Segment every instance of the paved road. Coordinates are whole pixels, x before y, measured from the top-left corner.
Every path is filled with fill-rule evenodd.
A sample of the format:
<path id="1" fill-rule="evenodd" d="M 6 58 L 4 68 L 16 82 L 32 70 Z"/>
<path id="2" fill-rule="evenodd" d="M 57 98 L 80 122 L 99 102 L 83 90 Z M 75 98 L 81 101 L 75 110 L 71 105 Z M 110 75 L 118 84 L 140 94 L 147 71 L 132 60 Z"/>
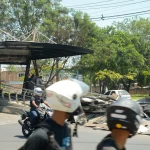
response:
<path id="1" fill-rule="evenodd" d="M 23 138 L 21 131 L 21 126 L 17 124 L 9 124 L 5 125 L 0 125 L 0 150 L 17 150 L 26 140 L 27 139 Z M 109 133 L 109 132 L 97 130 L 93 130 L 89 128 L 79 127 L 79 138 L 73 138 L 73 139 L 74 144 L 73 145 L 75 150 L 95 150 L 97 144 L 103 137 Z M 144 135 L 139 135 L 135 137 L 130 139 L 129 140 L 127 143 L 127 149 L 130 150 L 149 150 L 150 148 L 150 136 Z"/>
<path id="2" fill-rule="evenodd" d="M 20 115 L 15 115 L 3 113 L 0 113 L 0 125 L 4 125 L 9 124 L 17 123 L 19 118 L 20 118 Z"/>

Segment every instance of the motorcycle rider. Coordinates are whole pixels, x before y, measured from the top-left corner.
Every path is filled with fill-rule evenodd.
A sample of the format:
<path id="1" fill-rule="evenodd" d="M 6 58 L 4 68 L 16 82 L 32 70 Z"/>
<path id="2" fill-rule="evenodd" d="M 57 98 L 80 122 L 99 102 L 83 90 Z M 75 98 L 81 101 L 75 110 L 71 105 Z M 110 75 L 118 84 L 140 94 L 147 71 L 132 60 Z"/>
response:
<path id="1" fill-rule="evenodd" d="M 79 81 L 75 79 L 68 79 L 61 81 L 57 82 L 50 86 L 46 89 L 47 99 L 48 103 L 49 103 L 54 111 L 54 113 L 52 117 L 47 119 L 41 124 L 40 124 L 38 129 L 30 136 L 28 140 L 25 144 L 20 150 L 48 150 L 53 149 L 57 150 L 59 149 L 68 150 L 72 150 L 71 131 L 66 120 L 71 118 L 75 115 L 82 113 L 82 110 L 80 101 L 80 97 L 84 95 L 88 92 L 89 88 L 89 86 L 83 82 Z"/>
<path id="2" fill-rule="evenodd" d="M 98 150 L 125 150 L 125 144 L 128 138 L 134 136 L 136 133 L 141 123 L 141 118 L 142 110 L 139 104 L 134 101 L 130 99 L 120 99 L 113 103 L 107 110 L 107 124 L 111 132 L 112 133 L 108 135 L 98 144 L 97 149 Z"/>
<path id="3" fill-rule="evenodd" d="M 30 111 L 32 120 L 31 123 L 33 127 L 37 124 L 38 120 L 38 114 L 39 116 L 38 109 L 41 109 L 39 107 L 41 103 L 43 103 L 49 107 L 51 106 L 45 101 L 41 98 L 42 94 L 43 94 L 43 90 L 41 88 L 37 87 L 34 89 L 34 94 L 31 98 L 30 103 L 30 108 L 31 106 Z"/>

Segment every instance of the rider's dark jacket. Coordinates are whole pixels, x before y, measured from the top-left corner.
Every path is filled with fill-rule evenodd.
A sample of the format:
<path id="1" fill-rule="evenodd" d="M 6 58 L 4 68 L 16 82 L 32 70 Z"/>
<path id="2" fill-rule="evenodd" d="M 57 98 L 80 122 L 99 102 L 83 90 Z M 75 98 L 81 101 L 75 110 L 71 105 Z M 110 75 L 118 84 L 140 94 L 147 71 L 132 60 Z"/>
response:
<path id="1" fill-rule="evenodd" d="M 111 135 L 110 133 L 109 135 L 108 135 L 98 144 L 97 149 L 98 150 L 127 150 L 125 148 L 121 149 L 119 149 L 115 141 Z"/>
<path id="2" fill-rule="evenodd" d="M 71 130 L 68 126 L 68 123 L 65 123 L 64 126 L 62 126 L 58 124 L 54 121 L 51 119 L 49 118 L 47 119 L 39 125 L 38 125 L 36 130 L 35 131 L 29 138 L 23 147 L 20 149 L 18 150 L 61 150 L 72 150 L 71 134 Z"/>

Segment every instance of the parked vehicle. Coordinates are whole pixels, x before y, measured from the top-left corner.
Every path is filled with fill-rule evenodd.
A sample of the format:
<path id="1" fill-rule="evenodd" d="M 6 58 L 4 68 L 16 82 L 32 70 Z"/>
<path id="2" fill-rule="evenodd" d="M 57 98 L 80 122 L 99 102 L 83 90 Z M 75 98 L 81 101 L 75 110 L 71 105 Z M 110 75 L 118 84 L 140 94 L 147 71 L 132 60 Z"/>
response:
<path id="1" fill-rule="evenodd" d="M 18 120 L 18 122 L 22 127 L 22 132 L 25 137 L 29 137 L 35 129 L 34 128 L 31 124 L 31 115 L 29 111 L 27 111 L 23 110 L 23 114 L 21 115 L 21 119 Z M 39 111 L 38 112 L 39 115 L 38 122 L 39 123 L 45 120 L 47 117 L 52 116 L 53 112 L 51 108 L 45 107 L 40 107 Z"/>
<path id="2" fill-rule="evenodd" d="M 106 106 L 107 108 L 114 100 L 110 97 L 106 98 L 108 99 L 104 98 L 104 99 L 100 96 L 85 96 L 87 97 L 82 97 L 81 100 L 81 104 L 85 113 L 105 113 Z"/>
<path id="3" fill-rule="evenodd" d="M 145 105 L 149 104 L 150 106 L 150 97 L 146 97 L 141 99 L 140 99 L 135 102 L 137 102 L 141 105 Z"/>
<path id="4" fill-rule="evenodd" d="M 108 98 L 106 97 L 111 97 L 117 100 L 117 99 L 122 98 L 124 98 L 131 99 L 131 95 L 125 90 L 110 90 L 108 91 L 103 94 L 102 93 L 102 97 Z"/>
<path id="5" fill-rule="evenodd" d="M 150 118 L 150 97 L 147 97 L 140 99 L 136 101 L 136 102 L 140 104 L 143 109 L 144 114 L 145 112 Z"/>

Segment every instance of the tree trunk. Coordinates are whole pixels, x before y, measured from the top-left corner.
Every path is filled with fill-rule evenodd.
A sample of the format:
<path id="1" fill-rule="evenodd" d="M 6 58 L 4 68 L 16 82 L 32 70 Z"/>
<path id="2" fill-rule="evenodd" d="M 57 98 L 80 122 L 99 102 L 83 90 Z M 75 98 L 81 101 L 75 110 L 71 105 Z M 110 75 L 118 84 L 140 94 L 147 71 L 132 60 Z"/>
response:
<path id="1" fill-rule="evenodd" d="M 128 93 L 130 90 L 131 80 L 128 81 L 127 89 Z"/>
<path id="2" fill-rule="evenodd" d="M 106 87 L 104 80 L 102 82 L 102 95 L 105 91 L 105 87 Z"/>
<path id="3" fill-rule="evenodd" d="M 92 93 L 92 75 L 90 78 L 90 93 Z"/>
<path id="4" fill-rule="evenodd" d="M 131 83 L 131 80 L 128 80 L 128 86 L 123 80 L 122 82 L 124 87 L 127 92 L 129 92 Z"/>
<path id="5" fill-rule="evenodd" d="M 99 92 L 102 93 L 102 91 L 101 88 L 102 90 L 101 82 L 99 79 Z"/>

